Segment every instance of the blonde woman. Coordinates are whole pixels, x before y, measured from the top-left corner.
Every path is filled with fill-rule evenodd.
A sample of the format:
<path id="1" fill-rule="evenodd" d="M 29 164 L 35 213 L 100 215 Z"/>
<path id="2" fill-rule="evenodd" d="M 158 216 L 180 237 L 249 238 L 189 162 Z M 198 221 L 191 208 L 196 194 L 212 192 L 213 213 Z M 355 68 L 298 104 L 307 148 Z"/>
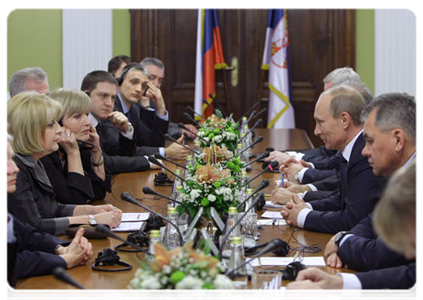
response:
<path id="1" fill-rule="evenodd" d="M 58 150 L 63 130 L 57 121 L 62 112 L 61 106 L 47 96 L 33 92 L 22 92 L 8 102 L 7 115 L 9 126 L 8 131 L 13 137 L 12 146 L 15 153 L 15 161 L 20 171 L 17 176 L 17 189 L 15 193 L 8 195 L 8 210 L 21 221 L 31 225 L 40 231 L 56 235 L 64 234 L 70 224 L 106 224 L 113 228 L 120 224 L 122 212 L 110 205 L 93 206 L 89 205 L 72 205 L 58 203 L 55 199 L 54 191 L 50 181 L 40 160 L 41 158 Z"/>
<path id="2" fill-rule="evenodd" d="M 111 188 L 111 174 L 105 172 L 102 152 L 100 148 L 99 137 L 88 116 L 91 109 L 91 100 L 85 93 L 79 90 L 70 90 L 61 88 L 52 92 L 49 97 L 59 103 L 62 108 L 62 112 L 59 118 L 59 123 L 62 127 L 61 139 L 58 150 L 40 159 L 46 171 L 54 190 L 57 202 L 68 204 L 85 204 L 89 201 L 102 200 Z"/>

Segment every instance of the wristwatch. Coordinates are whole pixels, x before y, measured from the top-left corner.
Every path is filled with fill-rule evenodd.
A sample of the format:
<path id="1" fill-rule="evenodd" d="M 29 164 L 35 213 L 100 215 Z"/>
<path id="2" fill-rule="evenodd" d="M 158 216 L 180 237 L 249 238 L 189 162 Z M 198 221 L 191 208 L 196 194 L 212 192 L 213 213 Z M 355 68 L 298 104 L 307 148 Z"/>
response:
<path id="1" fill-rule="evenodd" d="M 349 231 L 341 231 L 339 232 L 335 235 L 334 242 L 338 248 L 340 243 L 347 234 L 351 234 L 351 232 Z"/>
<path id="2" fill-rule="evenodd" d="M 92 215 L 88 215 L 89 219 L 89 224 L 92 225 L 97 225 L 97 222 L 94 216 Z"/>

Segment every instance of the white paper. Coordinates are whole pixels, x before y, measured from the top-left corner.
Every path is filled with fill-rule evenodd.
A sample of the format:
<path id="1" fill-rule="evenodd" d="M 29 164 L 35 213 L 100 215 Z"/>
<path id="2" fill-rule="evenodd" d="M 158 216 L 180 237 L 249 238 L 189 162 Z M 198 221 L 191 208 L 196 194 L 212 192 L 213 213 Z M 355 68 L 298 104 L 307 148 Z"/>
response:
<path id="1" fill-rule="evenodd" d="M 144 221 L 148 220 L 150 213 L 122 213 L 122 217 L 121 222 L 131 222 Z"/>
<path id="2" fill-rule="evenodd" d="M 280 208 L 284 207 L 284 205 L 278 204 L 274 204 L 269 200 L 270 201 L 266 201 L 265 207 L 272 208 Z"/>
<path id="3" fill-rule="evenodd" d="M 278 219 L 283 219 L 283 218 L 280 212 L 266 211 L 267 212 L 263 213 L 261 217 L 263 218 Z"/>
<path id="4" fill-rule="evenodd" d="M 121 231 L 136 231 L 140 230 L 143 225 L 144 222 L 139 222 L 123 222 L 117 227 L 111 230 L 114 231 L 118 232 Z"/>
<path id="5" fill-rule="evenodd" d="M 286 266 L 290 263 L 293 262 L 294 257 L 260 257 L 262 258 L 257 258 L 252 261 L 251 264 L 253 267 L 264 266 Z M 318 256 L 314 257 L 303 257 L 303 260 L 300 262 L 308 267 L 311 266 L 326 266 L 324 259 L 322 256 Z"/>
<path id="6" fill-rule="evenodd" d="M 271 226 L 273 225 L 278 226 L 282 225 L 287 225 L 286 221 L 283 219 L 274 220 L 272 219 L 258 219 L 257 221 L 257 225 L 266 226 Z"/>

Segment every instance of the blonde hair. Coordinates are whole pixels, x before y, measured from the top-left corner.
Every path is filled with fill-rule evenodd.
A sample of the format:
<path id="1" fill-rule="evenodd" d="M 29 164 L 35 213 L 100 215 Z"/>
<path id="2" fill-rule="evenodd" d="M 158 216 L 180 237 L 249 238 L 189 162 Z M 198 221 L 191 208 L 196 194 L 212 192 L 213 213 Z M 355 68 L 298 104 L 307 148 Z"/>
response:
<path id="1" fill-rule="evenodd" d="M 92 108 L 92 104 L 91 100 L 87 94 L 80 90 L 72 89 L 66 89 L 60 88 L 55 90 L 50 94 L 50 98 L 54 100 L 60 104 L 62 108 L 62 112 L 58 120 L 62 120 L 65 115 L 69 117 L 75 114 L 82 114 L 90 112 Z"/>
<path id="2" fill-rule="evenodd" d="M 415 160 L 406 167 L 397 170 L 390 179 L 385 190 L 374 211 L 373 216 L 373 223 L 376 231 L 384 242 L 391 248 L 399 253 L 403 253 L 405 248 L 411 243 L 407 239 L 407 235 L 403 232 L 408 231 L 412 232 L 416 227 L 416 167 Z"/>
<path id="3" fill-rule="evenodd" d="M 11 99 L 7 105 L 7 121 L 9 124 L 8 133 L 14 137 L 11 143 L 13 148 L 16 153 L 24 155 L 30 155 L 34 153 L 44 153 L 46 152 L 41 142 L 44 138 L 45 131 L 49 123 L 53 120 L 57 120 L 62 112 L 61 106 L 46 95 L 31 91 L 26 91 L 20 93 Z"/>

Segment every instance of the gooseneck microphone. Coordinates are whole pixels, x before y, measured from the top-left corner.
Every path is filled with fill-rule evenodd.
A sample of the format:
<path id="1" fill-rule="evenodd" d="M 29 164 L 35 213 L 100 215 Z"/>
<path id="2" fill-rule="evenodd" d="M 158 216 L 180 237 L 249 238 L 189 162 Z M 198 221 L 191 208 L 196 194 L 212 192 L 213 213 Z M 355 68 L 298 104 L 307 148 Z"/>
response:
<path id="1" fill-rule="evenodd" d="M 95 227 L 95 231 L 100 234 L 105 235 L 112 238 L 116 239 L 140 251 L 147 251 L 147 249 L 144 249 L 129 241 L 122 238 L 116 234 L 112 231 L 111 231 L 109 227 L 101 224 L 99 224 Z"/>
<path id="2" fill-rule="evenodd" d="M 226 117 L 226 114 L 223 109 L 220 105 L 216 100 L 216 99 L 211 92 L 210 94 L 209 92 L 209 97 L 213 99 L 213 101 L 218 109 L 222 112 L 222 116 L 225 117 Z"/>
<path id="3" fill-rule="evenodd" d="M 260 136 L 256 138 L 250 145 L 243 149 L 242 150 L 240 153 L 241 154 L 248 149 L 259 143 L 263 141 L 263 137 L 261 136 Z"/>
<path id="4" fill-rule="evenodd" d="M 185 181 L 185 179 L 168 168 L 166 167 L 158 161 L 155 157 L 151 156 L 149 156 L 148 159 L 151 163 L 155 164 L 163 168 L 169 172 L 176 177 L 177 177 L 183 181 Z"/>
<path id="5" fill-rule="evenodd" d="M 150 187 L 147 186 L 143 188 L 144 195 L 145 194 L 154 195 L 167 199 L 172 202 L 176 203 L 182 206 L 186 212 L 188 216 L 189 220 L 189 223 L 191 223 L 191 219 L 188 208 L 186 205 L 179 201 L 175 199 L 168 197 L 157 192 L 150 188 Z"/>
<path id="6" fill-rule="evenodd" d="M 222 240 L 221 246 L 219 250 L 219 258 L 222 259 L 222 254 L 223 244 L 224 246 L 231 233 L 240 223 L 250 210 L 254 207 L 255 207 L 258 202 L 264 199 L 264 194 L 260 192 L 258 192 L 253 201 L 251 206 L 247 209 L 232 227 L 231 227 Z"/>
<path id="7" fill-rule="evenodd" d="M 178 127 L 182 129 L 184 129 L 188 131 L 200 139 L 201 139 L 205 142 L 206 142 L 207 145 L 208 141 L 201 137 L 197 134 L 190 130 L 182 123 L 178 123 Z"/>
<path id="8" fill-rule="evenodd" d="M 251 119 L 257 118 L 259 116 L 267 111 L 267 108 L 263 108 L 263 109 L 254 115 Z"/>
<path id="9" fill-rule="evenodd" d="M 186 106 L 186 108 L 194 114 L 198 116 L 202 119 L 204 120 L 204 117 L 200 114 L 195 111 L 191 106 Z"/>
<path id="10" fill-rule="evenodd" d="M 238 210 L 255 194 L 263 189 L 268 186 L 269 186 L 269 181 L 268 179 L 264 179 L 256 188 L 251 195 L 248 196 L 245 200 L 240 203 L 237 207 Z"/>
<path id="11" fill-rule="evenodd" d="M 64 268 L 60 267 L 56 267 L 53 271 L 52 273 L 56 279 L 57 279 L 63 282 L 70 284 L 79 289 L 86 289 L 81 285 L 73 278 L 68 274 Z"/>
<path id="12" fill-rule="evenodd" d="M 177 225 L 167 218 L 156 212 L 150 208 L 139 203 L 131 194 L 127 192 L 123 192 L 121 195 L 121 199 L 125 201 L 129 202 L 138 206 L 139 206 L 155 215 L 164 220 L 170 224 L 175 228 L 179 235 L 180 240 L 180 244 L 183 245 L 184 244 L 183 239 L 182 233 L 181 233 L 179 228 Z"/>
<path id="13" fill-rule="evenodd" d="M 212 109 L 214 114 L 215 114 L 215 109 L 206 99 L 202 99 L 203 103 L 207 105 L 208 107 Z"/>
<path id="14" fill-rule="evenodd" d="M 198 122 L 193 119 L 187 112 L 184 112 L 183 115 L 192 123 L 194 124 L 192 125 L 199 126 Z"/>
<path id="15" fill-rule="evenodd" d="M 242 143 L 240 142 L 248 136 L 248 134 L 249 134 L 257 127 L 261 125 L 263 122 L 263 120 L 262 119 L 258 119 L 254 125 L 249 130 L 238 142 L 238 143 Z"/>
<path id="16" fill-rule="evenodd" d="M 247 260 L 246 260 L 241 264 L 235 268 L 227 271 L 224 275 L 228 275 L 248 264 L 253 260 L 258 257 L 262 256 L 262 255 L 275 249 L 281 247 L 288 247 L 285 256 L 289 251 L 289 247 L 286 242 L 285 242 L 280 239 L 276 238 L 267 243 L 267 245 L 255 255 L 251 258 Z"/>
<path id="17" fill-rule="evenodd" d="M 192 149 L 181 143 L 180 143 L 174 138 L 168 134 L 165 134 L 164 137 L 169 140 L 178 144 L 189 150 L 197 155 L 199 155 L 201 154 L 197 151 Z"/>
<path id="18" fill-rule="evenodd" d="M 272 170 L 278 166 L 278 162 L 276 161 L 272 161 L 266 168 L 257 175 L 242 185 L 242 187 L 246 186 L 258 177 L 267 172 L 271 170 Z"/>
<path id="19" fill-rule="evenodd" d="M 247 167 L 257 161 L 267 157 L 271 154 L 270 153 L 269 151 L 266 151 L 256 157 L 256 159 L 250 162 L 243 166 L 244 168 Z"/>
<path id="20" fill-rule="evenodd" d="M 180 164 L 169 159 L 165 157 L 158 153 L 153 156 L 157 159 L 163 160 L 171 163 L 177 166 L 186 170 L 187 168 L 181 164 Z"/>
<path id="21" fill-rule="evenodd" d="M 241 123 L 243 117 L 249 115 L 259 104 L 259 102 L 255 102 L 257 103 L 254 103 L 252 107 L 250 108 L 245 112 L 244 113 L 240 118 L 238 122 L 239 123 Z"/>

